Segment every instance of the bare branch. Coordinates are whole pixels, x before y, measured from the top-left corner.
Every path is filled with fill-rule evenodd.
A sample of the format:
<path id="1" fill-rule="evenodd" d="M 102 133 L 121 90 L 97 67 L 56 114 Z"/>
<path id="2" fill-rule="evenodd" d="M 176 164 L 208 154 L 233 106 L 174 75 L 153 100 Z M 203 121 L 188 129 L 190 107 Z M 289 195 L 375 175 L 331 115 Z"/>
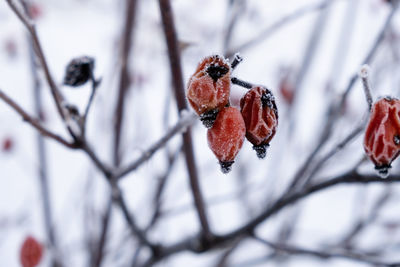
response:
<path id="1" fill-rule="evenodd" d="M 307 255 L 312 256 L 323 259 L 338 258 L 346 259 L 378 266 L 398 266 L 400 263 L 388 263 L 370 257 L 370 256 L 363 253 L 351 252 L 340 252 L 325 251 L 313 250 L 290 245 L 273 243 L 259 237 L 254 236 L 254 239 L 267 246 L 277 251 L 281 251 L 289 253 L 292 255 Z"/>
<path id="2" fill-rule="evenodd" d="M 129 164 L 125 167 L 123 167 L 117 171 L 115 176 L 119 179 L 126 175 L 135 170 L 154 155 L 159 149 L 166 145 L 167 142 L 177 134 L 183 131 L 197 120 L 197 115 L 192 112 L 184 115 L 173 128 L 172 128 L 159 140 L 155 143 L 148 149 L 146 150 L 140 158 Z"/>
<path id="3" fill-rule="evenodd" d="M 78 148 L 77 144 L 75 143 L 70 143 L 60 136 L 43 127 L 38 120 L 32 117 L 26 112 L 15 102 L 10 98 L 1 90 L 0 91 L 0 99 L 1 99 L 12 108 L 20 115 L 22 116 L 23 120 L 27 122 L 33 126 L 36 129 L 44 136 L 48 137 L 69 148 L 73 148 L 74 149 Z"/>

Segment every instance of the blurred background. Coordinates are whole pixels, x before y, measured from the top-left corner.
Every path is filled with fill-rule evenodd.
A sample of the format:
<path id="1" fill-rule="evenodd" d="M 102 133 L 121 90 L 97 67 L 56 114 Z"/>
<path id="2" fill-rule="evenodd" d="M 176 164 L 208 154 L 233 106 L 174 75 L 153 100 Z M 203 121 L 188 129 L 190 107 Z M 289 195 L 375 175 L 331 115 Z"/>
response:
<path id="1" fill-rule="evenodd" d="M 361 125 L 367 114 L 367 107 L 360 80 L 356 81 L 347 94 L 343 97 L 350 80 L 358 71 L 380 35 L 384 32 L 372 59 L 370 77 L 373 97 L 400 95 L 400 15 L 394 14 L 389 24 L 384 26 L 393 8 L 390 1 L 378 0 L 268 0 L 171 0 L 180 49 L 184 83 L 186 84 L 201 59 L 212 54 L 222 54 L 231 59 L 239 51 L 244 60 L 233 72 L 234 77 L 266 86 L 274 93 L 279 111 L 279 127 L 265 158 L 259 161 L 250 143 L 245 142 L 230 173 L 222 174 L 217 160 L 207 145 L 206 130 L 198 120 L 191 126 L 196 166 L 211 229 L 218 234 L 228 233 L 249 221 L 287 192 L 295 177 L 299 177 L 298 190 L 312 182 L 324 181 L 355 169 L 362 174 L 376 174 L 373 164 L 364 158 L 361 130 L 356 131 L 340 150 L 336 147 Z M 150 0 L 137 0 L 127 58 L 123 52 L 128 0 L 38 0 L 28 2 L 27 7 L 34 22 L 52 75 L 65 99 L 83 113 L 91 91 L 90 84 L 75 88 L 63 85 L 65 68 L 73 58 L 85 55 L 95 58 L 95 78 L 101 78 L 87 122 L 87 140 L 103 162 L 113 165 L 113 139 L 122 66 L 126 60 L 128 83 L 125 94 L 119 151 L 120 165 L 126 165 L 138 158 L 179 120 L 171 79 L 170 68 L 158 1 Z M 39 266 L 52 266 L 55 257 L 65 266 L 93 266 L 94 255 L 106 216 L 109 220 L 101 266 L 140 266 L 150 255 L 132 234 L 118 205 L 110 206 L 110 185 L 83 151 L 69 149 L 47 138 L 41 139 L 36 131 L 5 103 L 0 102 L 0 266 L 21 266 L 19 253 L 26 236 L 34 236 L 44 247 L 44 254 Z M 257 236 L 271 241 L 319 251 L 361 252 L 386 261 L 399 260 L 400 242 L 400 220 L 397 202 L 400 197 L 400 189 L 397 184 L 375 183 L 371 184 L 344 184 L 316 193 L 285 207 L 257 227 Z M 194 205 L 182 145 L 182 137 L 178 134 L 152 157 L 119 183 L 129 209 L 141 230 L 146 228 L 149 240 L 166 245 L 174 243 L 197 234 L 200 226 Z M 0 89 L 51 130 L 70 140 L 68 133 L 59 117 L 45 77 L 33 54 L 29 33 L 5 1 L 0 1 Z M 280 252 L 258 240 L 247 238 L 225 248 L 213 249 L 204 253 L 179 252 L 158 262 L 158 266 L 372 266 L 367 263 L 339 257 L 323 258 L 305 253 Z M 53 236 L 53 241 L 49 241 L 43 206 L 43 174 L 47 177 Z M 237 106 L 246 89 L 232 85 L 231 104 Z M 391 175 L 399 175 L 399 164 L 394 161 Z M 337 110 L 332 120 L 332 109 Z"/>

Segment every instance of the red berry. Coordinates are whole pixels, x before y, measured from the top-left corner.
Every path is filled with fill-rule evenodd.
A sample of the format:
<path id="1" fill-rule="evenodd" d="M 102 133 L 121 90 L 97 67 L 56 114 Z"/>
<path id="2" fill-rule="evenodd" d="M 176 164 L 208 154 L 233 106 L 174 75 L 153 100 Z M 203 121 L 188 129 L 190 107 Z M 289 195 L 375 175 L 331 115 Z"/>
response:
<path id="1" fill-rule="evenodd" d="M 11 137 L 6 137 L 3 141 L 2 148 L 3 152 L 10 152 L 12 149 L 14 145 L 14 143 Z"/>
<path id="2" fill-rule="evenodd" d="M 29 6 L 28 11 L 32 19 L 37 19 L 41 17 L 43 12 L 42 13 L 42 9 L 40 5 L 36 3 L 33 3 Z"/>
<path id="3" fill-rule="evenodd" d="M 204 58 L 200 63 L 195 72 L 190 79 L 188 84 L 187 97 L 190 104 L 194 110 L 199 115 L 205 115 L 204 119 L 206 127 L 210 128 L 218 110 L 222 109 L 228 104 L 230 91 L 231 82 L 230 78 L 231 68 L 229 62 L 224 57 L 215 55 Z"/>
<path id="4" fill-rule="evenodd" d="M 253 144 L 253 149 L 256 150 L 258 158 L 264 158 L 266 154 L 266 149 L 269 145 L 269 143 L 274 136 L 278 125 L 278 113 L 273 94 L 268 89 L 261 87 L 252 87 L 243 97 L 240 102 L 241 111 L 246 127 L 246 139 Z"/>
<path id="5" fill-rule="evenodd" d="M 391 166 L 392 161 L 396 159 L 400 152 L 400 100 L 388 97 L 381 99 L 374 103 L 366 130 L 364 140 L 364 148 L 367 155 L 375 165 L 375 169 L 385 178 L 388 174 L 388 170 Z"/>
<path id="6" fill-rule="evenodd" d="M 226 107 L 219 112 L 214 123 L 212 128 L 208 130 L 207 135 L 208 140 L 208 144 L 210 148 L 218 159 L 220 163 L 222 172 L 225 173 L 229 172 L 236 156 L 242 146 L 244 139 L 246 130 L 244 121 L 239 110 L 233 107 Z"/>
<path id="7" fill-rule="evenodd" d="M 43 248 L 41 244 L 34 238 L 30 236 L 28 236 L 22 245 L 20 252 L 20 260 L 23 267 L 34 267 L 38 265 L 42 257 L 43 252 Z"/>

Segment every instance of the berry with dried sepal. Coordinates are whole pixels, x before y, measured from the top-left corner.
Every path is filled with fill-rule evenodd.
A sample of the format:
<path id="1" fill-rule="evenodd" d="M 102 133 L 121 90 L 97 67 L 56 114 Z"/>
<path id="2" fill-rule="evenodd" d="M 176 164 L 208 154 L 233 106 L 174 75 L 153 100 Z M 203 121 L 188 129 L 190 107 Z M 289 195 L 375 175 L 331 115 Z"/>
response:
<path id="1" fill-rule="evenodd" d="M 245 136 L 246 130 L 244 121 L 240 112 L 237 108 L 231 107 L 226 107 L 219 112 L 212 128 L 208 129 L 207 136 L 209 146 L 219 161 L 223 173 L 228 173 L 231 169 L 234 160 L 242 146 Z"/>
<path id="2" fill-rule="evenodd" d="M 188 89 L 186 93 L 189 103 L 207 128 L 211 128 L 216 118 L 217 113 L 229 104 L 229 99 L 231 83 L 231 67 L 228 61 L 223 56 L 213 55 L 202 60 L 198 66 L 195 72 L 191 77 L 188 84 Z"/>
<path id="3" fill-rule="evenodd" d="M 76 87 L 80 86 L 84 84 L 90 80 L 94 80 L 93 74 L 94 66 L 94 59 L 90 57 L 86 56 L 82 56 L 74 59 L 67 65 L 66 71 L 64 79 L 64 84 L 69 86 Z"/>
<path id="4" fill-rule="evenodd" d="M 20 252 L 20 257 L 21 265 L 24 267 L 34 267 L 38 265 L 42 257 L 43 253 L 43 247 L 36 239 L 31 236 L 28 236 L 23 243 Z"/>
<path id="5" fill-rule="evenodd" d="M 375 168 L 383 179 L 387 177 L 391 164 L 400 154 L 400 100 L 390 97 L 386 97 L 380 99 L 373 104 L 370 117 L 367 126 L 364 139 L 364 149 L 371 161 L 375 164 Z"/>
<path id="6" fill-rule="evenodd" d="M 260 159 L 266 157 L 266 150 L 271 140 L 275 135 L 278 124 L 278 111 L 273 94 L 267 89 L 263 87 L 258 86 L 250 89 L 242 98 L 240 102 L 241 111 L 246 127 L 246 139 L 253 144 L 253 149 L 256 151 L 257 155 Z"/>

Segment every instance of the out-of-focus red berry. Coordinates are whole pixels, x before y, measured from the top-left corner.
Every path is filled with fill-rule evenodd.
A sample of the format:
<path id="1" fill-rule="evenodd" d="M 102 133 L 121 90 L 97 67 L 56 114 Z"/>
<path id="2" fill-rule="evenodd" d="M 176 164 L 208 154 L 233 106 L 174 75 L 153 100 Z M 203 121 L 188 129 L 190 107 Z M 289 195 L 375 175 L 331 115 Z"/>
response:
<path id="1" fill-rule="evenodd" d="M 226 107 L 219 112 L 212 128 L 208 130 L 207 134 L 208 144 L 210 148 L 218 159 L 220 163 L 222 172 L 225 173 L 229 172 L 236 156 L 241 148 L 244 140 L 246 131 L 245 124 L 243 120 L 242 116 L 239 110 L 233 107 Z"/>
<path id="2" fill-rule="evenodd" d="M 28 236 L 23 243 L 20 252 L 20 260 L 23 267 L 34 267 L 38 265 L 42 257 L 43 253 L 43 247 L 36 239 L 31 236 Z"/>
<path id="3" fill-rule="evenodd" d="M 10 59 L 15 58 L 17 55 L 17 45 L 14 39 L 7 39 L 4 44 L 4 48 L 7 54 Z"/>
<path id="4" fill-rule="evenodd" d="M 269 143 L 274 136 L 278 125 L 278 113 L 273 94 L 268 89 L 261 87 L 252 87 L 243 97 L 240 102 L 241 111 L 246 127 L 246 139 L 253 144 L 253 147 L 259 158 L 264 158 L 266 154 L 266 149 L 269 145 Z"/>
<path id="5" fill-rule="evenodd" d="M 13 139 L 10 137 L 6 137 L 5 139 L 4 137 L 2 144 L 2 148 L 3 152 L 9 152 L 13 149 L 14 145 Z"/>
<path id="6" fill-rule="evenodd" d="M 32 19 L 37 19 L 41 17 L 43 13 L 42 9 L 40 5 L 36 3 L 32 3 L 32 5 L 31 3 L 28 9 L 29 13 L 29 14 Z"/>
<path id="7" fill-rule="evenodd" d="M 196 113 L 199 115 L 215 109 L 220 110 L 224 108 L 228 104 L 230 91 L 231 81 L 230 79 L 231 69 L 229 62 L 222 56 L 214 55 L 205 58 L 200 63 L 195 72 L 190 79 L 188 84 L 187 97 L 190 104 Z"/>
<path id="8" fill-rule="evenodd" d="M 364 140 L 364 148 L 366 153 L 370 159 L 375 165 L 375 167 L 382 177 L 387 177 L 389 168 L 391 168 L 391 164 L 398 156 L 400 152 L 400 100 L 388 97 L 385 97 L 374 103 L 366 130 Z"/>
<path id="9" fill-rule="evenodd" d="M 279 86 L 279 91 L 282 97 L 287 104 L 290 105 L 293 103 L 294 97 L 294 92 L 295 88 L 287 78 L 283 78 L 280 83 Z"/>

